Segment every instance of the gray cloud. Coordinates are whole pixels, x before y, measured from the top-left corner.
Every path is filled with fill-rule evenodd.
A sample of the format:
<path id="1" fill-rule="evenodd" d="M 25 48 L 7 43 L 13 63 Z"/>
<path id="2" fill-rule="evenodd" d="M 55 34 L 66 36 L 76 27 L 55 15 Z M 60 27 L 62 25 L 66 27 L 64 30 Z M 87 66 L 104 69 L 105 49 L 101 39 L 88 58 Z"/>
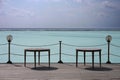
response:
<path id="1" fill-rule="evenodd" d="M 2 0 L 0 0 L 0 9 L 2 5 Z"/>
<path id="2" fill-rule="evenodd" d="M 94 26 L 98 27 L 100 26 L 107 27 L 116 25 L 120 25 L 118 22 L 120 18 L 119 17 L 120 10 L 119 3 L 120 5 L 120 0 L 18 0 L 18 3 L 17 0 L 13 0 L 13 2 L 11 5 L 11 0 L 0 0 L 0 5 L 5 6 L 1 9 L 0 10 L 0 16 L 2 20 L 0 22 L 3 26 L 8 25 L 8 26 L 19 27 L 23 26 L 34 27 L 32 26 L 39 27 L 45 26 L 48 27 L 54 27 L 52 26 L 61 27 L 73 27 L 71 26 L 81 27 L 86 26 L 84 27 Z M 26 2 L 23 2 L 24 1 Z M 37 3 L 39 4 L 36 4 Z M 49 3 L 51 4 L 48 4 Z M 16 5 L 17 4 L 19 5 Z"/>
<path id="3" fill-rule="evenodd" d="M 104 7 L 111 9 L 120 9 L 119 2 L 120 4 L 120 1 L 113 1 L 115 2 L 108 0 L 107 0 L 102 3 Z"/>

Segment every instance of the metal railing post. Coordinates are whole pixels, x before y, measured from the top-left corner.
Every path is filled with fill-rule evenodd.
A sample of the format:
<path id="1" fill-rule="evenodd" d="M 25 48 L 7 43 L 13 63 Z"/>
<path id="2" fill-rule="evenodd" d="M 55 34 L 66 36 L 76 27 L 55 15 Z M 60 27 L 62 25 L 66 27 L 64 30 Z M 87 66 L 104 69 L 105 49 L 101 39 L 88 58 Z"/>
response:
<path id="1" fill-rule="evenodd" d="M 106 40 L 108 44 L 108 61 L 106 62 L 107 64 L 111 64 L 110 57 L 110 43 L 112 39 L 112 37 L 113 36 L 109 35 L 106 37 Z"/>
<path id="2" fill-rule="evenodd" d="M 10 43 L 12 42 L 8 42 L 8 62 L 6 63 L 12 64 L 12 61 L 10 59 Z"/>
<path id="3" fill-rule="evenodd" d="M 7 37 L 8 45 L 8 62 L 6 63 L 11 64 L 12 64 L 12 61 L 10 59 L 10 47 L 12 39 L 12 35 L 8 35 Z"/>
<path id="4" fill-rule="evenodd" d="M 110 57 L 110 42 L 108 42 L 108 61 L 105 63 L 110 64 L 111 64 Z"/>
<path id="5" fill-rule="evenodd" d="M 63 61 L 61 59 L 61 45 L 62 41 L 59 41 L 59 59 L 58 63 L 63 63 Z"/>

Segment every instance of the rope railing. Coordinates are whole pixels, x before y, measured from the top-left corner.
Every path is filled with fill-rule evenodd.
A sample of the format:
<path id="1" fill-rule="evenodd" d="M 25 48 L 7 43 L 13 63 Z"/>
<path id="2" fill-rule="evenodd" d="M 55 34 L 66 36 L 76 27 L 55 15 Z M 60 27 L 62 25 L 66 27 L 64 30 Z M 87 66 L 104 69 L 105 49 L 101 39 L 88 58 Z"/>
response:
<path id="1" fill-rule="evenodd" d="M 18 46 L 19 47 L 20 46 L 20 47 L 46 47 L 46 46 L 50 46 L 51 47 L 51 46 L 55 46 L 58 45 L 59 48 L 59 52 L 58 53 L 54 53 L 50 55 L 59 55 L 60 59 L 59 61 L 63 61 L 61 60 L 61 53 L 62 55 L 71 56 L 75 57 L 76 56 L 76 54 L 67 54 L 68 53 L 62 52 L 62 49 L 61 48 L 62 48 L 62 45 L 64 46 L 64 45 L 68 47 L 70 46 L 70 47 L 97 47 L 97 46 L 106 46 L 107 45 L 107 43 L 103 43 L 103 44 L 97 44 L 97 45 L 85 45 L 85 46 L 80 46 L 80 45 L 73 45 L 73 44 L 62 43 L 62 41 L 59 41 L 59 43 L 55 43 L 55 44 L 46 44 L 46 45 L 23 45 L 23 44 L 16 44 L 16 43 L 11 43 L 11 45 L 13 45 L 13 46 Z M 4 43 L 4 44 L 0 44 L 1 47 L 2 45 L 9 45 L 8 47 L 8 53 L 2 53 L 2 54 L 0 54 L 0 55 L 6 55 L 9 54 L 8 56 L 10 55 L 10 50 L 9 50 L 10 49 L 9 47 L 10 47 L 10 44 L 7 43 Z M 120 55 L 116 55 L 116 54 L 108 54 L 106 53 L 106 54 L 101 54 L 102 56 L 111 55 L 112 56 L 120 57 Z M 16 53 L 11 53 L 11 55 L 13 55 L 13 56 L 24 56 L 24 54 L 16 54 Z M 108 49 L 110 45 L 116 47 L 120 48 L 120 46 L 119 45 L 111 44 L 108 46 Z M 49 56 L 44 54 L 44 55 L 43 54 L 39 56 Z M 27 56 L 33 57 L 34 55 L 27 55 Z M 91 55 L 86 55 L 86 57 L 91 57 Z M 79 57 L 83 57 L 83 55 L 78 55 Z M 110 49 L 108 50 L 109 52 L 110 53 Z M 95 55 L 95 56 L 99 56 L 99 55 Z M 62 52 L 62 53 L 61 52 Z M 108 61 L 109 61 L 109 60 Z"/>
<path id="2" fill-rule="evenodd" d="M 63 55 L 72 56 L 77 56 L 75 55 L 62 53 Z M 92 55 L 86 55 L 86 57 L 91 57 Z M 83 57 L 83 55 L 78 55 L 79 57 Z M 103 56 L 104 55 L 108 55 L 106 54 L 100 54 Z M 95 56 L 100 56 L 98 55 L 93 55 Z"/>
<path id="3" fill-rule="evenodd" d="M 113 56 L 120 57 L 120 55 L 110 54 Z"/>
<path id="4" fill-rule="evenodd" d="M 1 54 L 0 55 L 7 55 L 9 53 L 3 53 Z"/>
<path id="5" fill-rule="evenodd" d="M 19 54 L 11 53 L 11 55 L 20 56 L 24 56 L 24 54 Z M 28 55 L 26 56 L 32 57 L 35 55 Z M 53 53 L 55 54 L 50 54 L 53 55 L 58 55 L 58 53 Z M 49 56 L 47 55 L 39 55 L 42 56 Z M 38 56 L 38 55 L 37 54 L 37 56 Z"/>
<path id="6" fill-rule="evenodd" d="M 0 44 L 0 46 L 7 45 L 9 43 L 3 43 L 5 44 Z"/>
<path id="7" fill-rule="evenodd" d="M 116 47 L 120 48 L 120 46 L 118 45 L 112 44 L 110 45 Z"/>
<path id="8" fill-rule="evenodd" d="M 38 45 L 34 46 L 28 45 L 17 44 L 11 43 L 11 45 L 19 46 L 30 47 L 40 47 L 51 46 L 58 45 L 60 43 L 52 44 L 44 45 L 40 45 L 36 46 Z"/>
<path id="9" fill-rule="evenodd" d="M 93 47 L 100 46 L 104 46 L 108 44 L 104 43 L 106 44 L 94 45 L 84 46 L 74 45 L 70 44 L 62 43 L 63 45 L 76 47 Z"/>
<path id="10" fill-rule="evenodd" d="M 120 57 L 120 55 L 116 54 L 118 55 L 114 54 L 110 54 L 110 46 L 117 47 L 115 48 L 120 48 L 120 45 L 110 44 L 111 40 L 112 40 L 112 36 L 110 35 L 106 36 L 106 38 L 105 38 L 107 42 L 108 43 L 99 44 L 95 44 L 89 45 L 91 44 L 87 45 L 82 45 L 65 43 L 63 42 L 62 44 L 62 41 L 59 41 L 59 43 L 48 44 L 42 45 L 37 44 L 37 45 L 22 44 L 12 43 L 13 38 L 12 35 L 8 35 L 7 38 L 8 43 L 0 44 L 0 47 L 4 45 L 7 46 L 8 46 L 8 53 L 3 53 L 0 54 L 1 55 L 5 55 L 6 56 L 8 54 L 8 62 L 6 63 L 12 63 L 12 61 L 10 61 L 10 55 L 17 56 L 24 56 L 24 54 L 18 53 L 15 52 L 11 53 L 11 47 L 20 47 L 21 50 L 21 46 L 23 50 L 24 47 L 48 47 L 49 45 L 50 49 L 54 47 L 51 46 L 54 46 L 59 47 L 58 53 L 54 53 L 50 55 L 58 55 L 59 56 L 59 60 L 58 63 L 61 62 L 59 63 L 63 63 L 61 59 L 61 53 L 63 55 L 70 56 L 74 56 L 75 58 L 76 54 L 72 54 L 68 53 L 68 55 L 64 50 L 62 53 L 62 46 L 74 48 L 75 46 L 75 48 L 78 47 L 107 47 L 105 49 L 107 50 L 108 54 L 106 53 L 107 54 L 100 54 L 104 56 L 105 55 L 105 56 L 108 55 L 108 61 L 105 63 L 111 63 L 110 60 L 110 55 L 113 56 Z M 41 56 L 47 56 L 49 55 L 41 54 Z M 78 55 L 78 56 L 82 57 L 85 55 L 80 55 L 82 54 Z M 92 56 L 90 55 L 86 55 L 86 57 Z M 29 56 L 34 56 L 32 55 L 28 54 L 30 55 L 26 55 Z M 102 37 L 96 37 L 99 38 L 104 38 Z M 99 55 L 94 55 L 97 56 Z"/>

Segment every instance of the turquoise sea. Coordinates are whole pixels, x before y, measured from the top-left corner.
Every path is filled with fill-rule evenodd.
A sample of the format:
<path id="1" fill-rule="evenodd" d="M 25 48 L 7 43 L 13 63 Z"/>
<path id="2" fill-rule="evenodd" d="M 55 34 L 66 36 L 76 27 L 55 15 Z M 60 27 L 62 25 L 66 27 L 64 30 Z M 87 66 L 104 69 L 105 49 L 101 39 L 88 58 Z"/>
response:
<path id="1" fill-rule="evenodd" d="M 113 63 L 120 63 L 120 31 L 90 31 L 92 30 L 88 31 L 70 31 L 72 30 L 67 31 L 61 30 L 62 31 L 48 30 L 49 31 L 41 30 L 18 30 L 12 30 L 14 31 L 8 30 L 1 30 L 0 33 L 0 63 L 6 63 L 8 60 L 8 43 L 6 39 L 7 34 L 8 35 L 12 35 L 13 37 L 13 39 L 11 43 L 11 61 L 14 63 L 23 63 L 24 59 L 24 49 L 27 48 L 34 48 L 38 47 L 43 48 L 50 48 L 51 50 L 51 62 L 58 62 L 59 60 L 59 41 L 62 41 L 62 61 L 65 62 L 70 62 L 74 63 L 76 60 L 76 56 L 75 49 L 78 48 L 92 48 L 90 47 L 97 48 L 101 48 L 102 50 L 102 63 L 106 63 L 107 59 L 107 43 L 105 39 L 107 35 L 111 35 L 112 37 L 112 39 L 110 47 L 110 61 Z M 47 62 L 48 60 L 47 56 L 48 57 L 46 52 L 42 52 L 41 55 L 41 62 Z M 32 62 L 34 61 L 33 57 L 34 58 L 32 51 L 31 53 L 27 53 L 27 62 Z M 87 62 L 91 62 L 92 61 L 91 56 L 92 55 L 88 53 L 87 56 Z M 79 55 L 79 62 L 83 62 L 83 56 L 82 51 Z M 98 54 L 96 52 L 95 61 L 97 63 L 99 62 L 98 58 Z"/>

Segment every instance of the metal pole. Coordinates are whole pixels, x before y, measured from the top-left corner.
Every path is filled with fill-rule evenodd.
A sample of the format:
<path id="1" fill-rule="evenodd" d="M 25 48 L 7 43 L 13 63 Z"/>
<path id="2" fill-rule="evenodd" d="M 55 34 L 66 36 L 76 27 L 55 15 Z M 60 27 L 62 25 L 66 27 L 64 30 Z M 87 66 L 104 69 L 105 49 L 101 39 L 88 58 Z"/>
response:
<path id="1" fill-rule="evenodd" d="M 8 62 L 6 63 L 11 64 L 12 64 L 12 61 L 10 59 L 10 42 L 12 41 L 8 41 Z"/>
<path id="2" fill-rule="evenodd" d="M 110 41 L 108 41 L 108 61 L 105 63 L 110 64 L 111 64 L 110 57 Z"/>
<path id="3" fill-rule="evenodd" d="M 61 59 L 61 45 L 62 41 L 59 41 L 59 59 L 58 63 L 63 63 Z"/>

